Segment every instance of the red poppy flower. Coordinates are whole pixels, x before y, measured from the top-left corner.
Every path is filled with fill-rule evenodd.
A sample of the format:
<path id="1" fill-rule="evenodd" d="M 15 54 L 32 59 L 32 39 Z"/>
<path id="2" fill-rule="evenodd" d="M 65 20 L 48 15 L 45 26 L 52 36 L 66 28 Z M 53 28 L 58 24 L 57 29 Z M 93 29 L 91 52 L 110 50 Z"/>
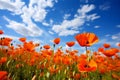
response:
<path id="1" fill-rule="evenodd" d="M 79 45 L 83 47 L 86 46 L 88 47 L 93 45 L 94 44 L 99 41 L 98 37 L 93 33 L 84 33 L 80 34 L 77 34 L 75 37 L 75 38 L 79 44 Z"/>
<path id="2" fill-rule="evenodd" d="M 44 49 L 50 49 L 50 45 L 44 45 L 44 47 L 43 45 Z"/>
<path id="3" fill-rule="evenodd" d="M 0 62 L 1 63 L 5 63 L 7 61 L 7 57 L 1 57 Z"/>
<path id="4" fill-rule="evenodd" d="M 4 46 L 8 46 L 12 40 L 11 38 L 1 38 L 0 43 L 0 45 Z"/>
<path id="5" fill-rule="evenodd" d="M 67 45 L 67 46 L 71 47 L 75 45 L 75 42 L 74 41 L 71 41 L 66 43 Z"/>
<path id="6" fill-rule="evenodd" d="M 104 48 L 109 48 L 110 46 L 110 44 L 106 43 L 103 44 Z"/>
<path id="7" fill-rule="evenodd" d="M 88 62 L 84 59 L 82 59 L 78 65 L 78 70 L 81 72 L 87 72 L 96 71 L 97 67 L 97 66 L 96 62 L 92 60 L 89 62 Z"/>
<path id="8" fill-rule="evenodd" d="M 112 48 L 104 51 L 103 50 L 103 54 L 109 57 L 113 56 L 114 55 L 118 52 L 120 51 L 116 48 Z"/>
<path id="9" fill-rule="evenodd" d="M 7 80 L 7 74 L 9 74 L 5 71 L 0 71 L 0 80 Z"/>
<path id="10" fill-rule="evenodd" d="M 103 46 L 102 48 L 101 46 L 99 49 L 98 47 L 98 52 L 103 52 L 104 50 Z"/>
<path id="11" fill-rule="evenodd" d="M 56 44 L 59 44 L 60 42 L 60 38 L 56 38 L 52 41 Z"/>
<path id="12" fill-rule="evenodd" d="M 0 32 L 0 34 L 3 34 L 4 33 L 1 29 Z"/>
<path id="13" fill-rule="evenodd" d="M 24 37 L 18 39 L 22 42 L 26 42 L 26 38 Z"/>

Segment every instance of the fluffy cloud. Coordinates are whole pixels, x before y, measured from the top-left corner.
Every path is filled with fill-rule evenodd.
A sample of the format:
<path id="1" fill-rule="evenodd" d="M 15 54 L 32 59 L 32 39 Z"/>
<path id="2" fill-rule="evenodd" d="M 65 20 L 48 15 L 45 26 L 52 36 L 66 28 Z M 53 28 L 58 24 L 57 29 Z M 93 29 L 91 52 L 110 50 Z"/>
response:
<path id="1" fill-rule="evenodd" d="M 9 22 L 9 24 L 5 26 L 7 26 L 7 27 L 12 29 L 16 31 L 18 33 L 24 36 L 40 36 L 41 35 L 43 31 L 34 24 L 29 25 L 31 24 L 27 25 L 23 23 L 19 23 L 15 21 L 13 21 L 9 19 L 6 17 L 3 18 Z"/>
<path id="2" fill-rule="evenodd" d="M 0 4 L 0 9 L 5 9 L 12 12 L 12 15 L 19 15 L 21 18 L 23 22 L 20 23 L 9 19 L 6 16 L 5 20 L 6 20 L 10 23 L 6 26 L 14 30 L 18 33 L 25 36 L 39 36 L 41 35 L 43 31 L 40 29 L 41 28 L 37 26 L 36 23 L 33 22 L 34 19 L 35 22 L 39 22 L 46 26 L 48 26 L 48 24 L 42 21 L 45 19 L 48 12 L 46 8 L 51 7 L 49 8 L 53 7 L 55 1 L 56 3 L 57 1 L 58 0 L 52 1 L 54 0 L 30 0 L 29 4 L 27 5 L 24 4 L 26 3 L 21 0 L 1 0 L 0 2 L 1 6 Z"/>
<path id="3" fill-rule="evenodd" d="M 86 13 L 88 13 L 94 9 L 96 7 L 93 5 L 84 5 L 79 9 L 78 9 L 76 14 L 75 14 L 73 19 L 71 20 L 63 20 L 63 22 L 61 24 L 57 25 L 53 25 L 52 30 L 57 33 L 60 35 L 58 36 L 64 36 L 73 35 L 77 33 L 79 33 L 79 28 L 84 25 L 85 22 L 89 21 L 93 20 L 92 21 L 100 17 L 101 16 L 96 16 L 98 15 L 94 13 L 94 14 L 89 15 Z"/>
<path id="4" fill-rule="evenodd" d="M 22 6 L 23 7 L 25 3 L 20 0 L 11 1 L 9 0 L 1 0 L 0 3 L 0 9 L 5 9 L 14 13 L 15 14 L 21 14 L 22 13 L 21 10 Z"/>

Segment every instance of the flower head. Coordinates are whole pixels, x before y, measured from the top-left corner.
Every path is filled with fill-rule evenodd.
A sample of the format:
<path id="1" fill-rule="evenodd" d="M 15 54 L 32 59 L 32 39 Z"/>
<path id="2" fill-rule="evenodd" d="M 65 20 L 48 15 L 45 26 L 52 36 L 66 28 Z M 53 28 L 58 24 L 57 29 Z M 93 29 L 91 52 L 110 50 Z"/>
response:
<path id="1" fill-rule="evenodd" d="M 74 41 L 71 41 L 66 43 L 67 45 L 67 46 L 71 47 L 75 45 L 75 42 Z"/>
<path id="2" fill-rule="evenodd" d="M 44 49 L 50 49 L 50 45 L 44 45 L 44 47 L 43 45 Z"/>
<path id="3" fill-rule="evenodd" d="M 0 34 L 3 34 L 4 33 L 1 29 L 0 32 Z"/>
<path id="4" fill-rule="evenodd" d="M 75 37 L 75 38 L 79 44 L 79 45 L 83 47 L 86 46 L 88 47 L 93 45 L 94 44 L 99 41 L 98 37 L 93 33 L 91 33 L 85 32 L 87 33 L 77 34 Z"/>
<path id="5" fill-rule="evenodd" d="M 19 41 L 24 42 L 26 42 L 26 38 L 24 37 L 20 38 L 19 37 Z"/>
<path id="6" fill-rule="evenodd" d="M 56 38 L 52 41 L 56 44 L 59 44 L 60 42 L 60 38 Z"/>

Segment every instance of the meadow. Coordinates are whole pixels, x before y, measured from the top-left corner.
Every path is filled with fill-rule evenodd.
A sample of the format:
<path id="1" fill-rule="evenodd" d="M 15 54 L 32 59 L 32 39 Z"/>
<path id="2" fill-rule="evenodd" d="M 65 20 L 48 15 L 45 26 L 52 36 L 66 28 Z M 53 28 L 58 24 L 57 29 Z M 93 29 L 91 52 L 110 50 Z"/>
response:
<path id="1" fill-rule="evenodd" d="M 59 45 L 61 40 L 59 37 L 54 39 L 53 41 L 53 45 L 51 46 L 48 44 L 46 44 L 41 47 L 39 52 L 38 52 L 34 49 L 39 46 L 41 45 L 39 43 L 35 43 L 32 41 L 26 41 L 28 40 L 24 37 L 18 39 L 22 43 L 15 46 L 13 45 L 12 40 L 11 38 L 4 37 L 0 38 L 0 80 L 120 80 L 120 43 L 115 47 L 111 47 L 111 45 L 107 43 L 104 43 L 102 47 L 100 47 L 95 51 L 94 52 L 88 49 L 88 47 L 94 46 L 99 40 L 99 39 L 94 33 L 90 33 L 86 32 L 87 33 L 81 33 L 76 35 L 75 38 L 79 45 L 80 45 L 80 49 L 81 47 L 85 47 L 85 53 L 82 53 L 77 50 L 70 49 L 75 45 L 75 41 L 66 42 L 65 44 L 70 48 L 64 51 L 60 48 L 58 47 L 58 43 Z M 0 35 L 4 35 L 4 31 L 0 30 Z"/>

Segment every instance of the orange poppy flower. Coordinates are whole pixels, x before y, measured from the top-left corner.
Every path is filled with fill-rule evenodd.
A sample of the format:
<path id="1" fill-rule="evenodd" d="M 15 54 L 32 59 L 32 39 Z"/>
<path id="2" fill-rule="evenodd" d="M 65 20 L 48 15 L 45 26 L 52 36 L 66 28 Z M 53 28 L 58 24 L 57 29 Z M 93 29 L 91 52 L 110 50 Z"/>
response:
<path id="1" fill-rule="evenodd" d="M 103 52 L 104 50 L 104 48 L 100 47 L 99 49 L 98 47 L 98 52 Z"/>
<path id="2" fill-rule="evenodd" d="M 0 43 L 0 45 L 4 46 L 8 46 L 12 40 L 11 38 L 1 38 Z"/>
<path id="3" fill-rule="evenodd" d="M 75 38 L 79 44 L 79 45 L 83 47 L 86 46 L 88 47 L 93 45 L 94 44 L 99 41 L 98 37 L 93 33 L 91 33 L 85 32 L 87 33 L 77 34 L 75 37 Z"/>
<path id="4" fill-rule="evenodd" d="M 109 57 L 113 56 L 114 55 L 118 52 L 120 51 L 116 48 L 112 48 L 104 51 L 103 50 L 103 54 Z"/>
<path id="5" fill-rule="evenodd" d="M 44 45 L 44 47 L 43 45 L 44 49 L 50 49 L 50 45 Z"/>
<path id="6" fill-rule="evenodd" d="M 60 38 L 56 38 L 52 41 L 56 44 L 59 44 L 60 42 Z"/>
<path id="7" fill-rule="evenodd" d="M 0 62 L 1 63 L 5 63 L 7 61 L 7 57 L 1 57 Z"/>
<path id="8" fill-rule="evenodd" d="M 0 71 L 0 80 L 7 80 L 7 74 L 9 74 L 5 71 Z"/>
<path id="9" fill-rule="evenodd" d="M 78 70 L 81 72 L 87 72 L 96 71 L 97 67 L 97 63 L 96 65 L 95 61 L 90 61 L 89 63 L 84 59 L 82 59 L 78 65 L 76 66 L 78 66 Z"/>
<path id="10" fill-rule="evenodd" d="M 109 48 L 110 46 L 110 44 L 106 43 L 103 44 L 104 48 Z"/>
<path id="11" fill-rule="evenodd" d="M 24 37 L 18 39 L 22 42 L 26 42 L 26 38 Z"/>
<path id="12" fill-rule="evenodd" d="M 0 34 L 3 34 L 4 33 L 1 29 L 0 32 Z"/>
<path id="13" fill-rule="evenodd" d="M 25 42 L 23 45 L 24 49 L 28 51 L 34 51 L 35 50 L 35 46 L 32 41 L 28 42 Z"/>
<path id="14" fill-rule="evenodd" d="M 75 42 L 74 41 L 71 41 L 66 43 L 67 45 L 67 46 L 71 47 L 75 45 Z"/>

